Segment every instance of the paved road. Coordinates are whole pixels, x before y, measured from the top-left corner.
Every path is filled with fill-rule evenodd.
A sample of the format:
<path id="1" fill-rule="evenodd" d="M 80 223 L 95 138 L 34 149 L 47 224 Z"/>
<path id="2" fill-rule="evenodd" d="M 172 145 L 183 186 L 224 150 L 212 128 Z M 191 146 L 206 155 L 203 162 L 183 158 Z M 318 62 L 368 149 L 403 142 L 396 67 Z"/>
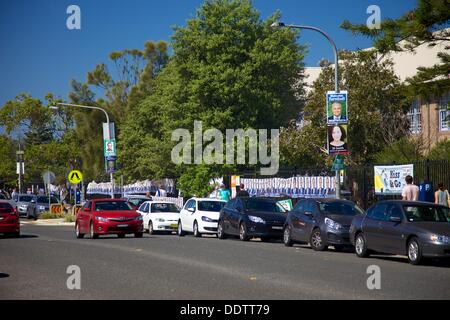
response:
<path id="1" fill-rule="evenodd" d="M 21 239 L 0 238 L 0 299 L 135 299 L 283 299 L 450 299 L 450 262 L 442 264 L 432 262 L 424 266 L 413 266 L 408 264 L 406 258 L 379 256 L 368 259 L 357 258 L 353 253 L 336 253 L 331 248 L 328 252 L 316 253 L 306 246 L 285 247 L 281 242 L 263 243 L 257 240 L 244 243 L 236 239 L 220 240 L 214 237 L 195 238 L 191 236 L 181 238 L 175 235 L 145 235 L 140 240 L 132 237 L 121 239 L 114 236 L 97 239 L 75 239 L 73 227 L 23 225 Z M 69 265 L 78 265 L 81 270 L 81 290 L 68 290 L 66 285 L 67 277 L 66 270 Z M 369 265 L 378 265 L 381 269 L 381 290 L 368 290 L 366 283 L 369 276 L 366 272 Z"/>

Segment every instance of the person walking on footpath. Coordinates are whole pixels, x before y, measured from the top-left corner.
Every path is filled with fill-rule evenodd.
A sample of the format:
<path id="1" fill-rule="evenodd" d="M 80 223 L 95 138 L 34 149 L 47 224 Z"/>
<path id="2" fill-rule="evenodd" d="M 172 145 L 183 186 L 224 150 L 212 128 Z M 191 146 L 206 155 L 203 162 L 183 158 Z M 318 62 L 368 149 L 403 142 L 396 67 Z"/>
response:
<path id="1" fill-rule="evenodd" d="M 249 195 L 248 191 L 245 190 L 245 187 L 243 183 L 240 183 L 240 190 L 237 194 L 236 196 L 239 197 L 249 197 Z"/>
<path id="2" fill-rule="evenodd" d="M 405 176 L 406 185 L 403 189 L 402 194 L 402 198 L 403 200 L 412 201 L 418 201 L 419 195 L 419 187 L 413 184 L 413 177 L 409 175 Z"/>
<path id="3" fill-rule="evenodd" d="M 231 195 L 231 194 L 230 190 L 226 189 L 225 184 L 224 185 L 222 182 L 220 191 L 219 195 L 220 193 L 220 198 L 223 200 L 228 201 L 230 199 Z"/>
<path id="4" fill-rule="evenodd" d="M 442 182 L 440 183 L 438 183 L 438 189 L 435 193 L 435 204 L 438 204 L 450 207 L 450 196 L 448 190 L 444 190 L 444 186 Z"/>

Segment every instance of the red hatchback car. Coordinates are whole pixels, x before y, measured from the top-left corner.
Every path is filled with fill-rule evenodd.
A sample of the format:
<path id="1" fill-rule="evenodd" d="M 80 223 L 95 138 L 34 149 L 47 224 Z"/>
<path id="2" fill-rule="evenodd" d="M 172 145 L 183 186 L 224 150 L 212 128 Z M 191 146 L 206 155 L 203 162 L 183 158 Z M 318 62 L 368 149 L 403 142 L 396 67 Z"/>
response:
<path id="1" fill-rule="evenodd" d="M 19 215 L 15 208 L 13 208 L 9 202 L 4 200 L 0 200 L 0 233 L 10 235 L 12 235 L 16 237 L 20 237 L 20 222 Z"/>
<path id="2" fill-rule="evenodd" d="M 83 238 L 85 234 L 89 234 L 91 239 L 96 239 L 99 235 L 112 234 L 116 234 L 121 238 L 125 237 L 126 234 L 133 234 L 138 238 L 143 237 L 143 221 L 142 216 L 138 213 L 129 205 L 125 199 L 96 199 L 85 202 L 85 204 L 77 214 L 75 228 L 77 238 Z"/>

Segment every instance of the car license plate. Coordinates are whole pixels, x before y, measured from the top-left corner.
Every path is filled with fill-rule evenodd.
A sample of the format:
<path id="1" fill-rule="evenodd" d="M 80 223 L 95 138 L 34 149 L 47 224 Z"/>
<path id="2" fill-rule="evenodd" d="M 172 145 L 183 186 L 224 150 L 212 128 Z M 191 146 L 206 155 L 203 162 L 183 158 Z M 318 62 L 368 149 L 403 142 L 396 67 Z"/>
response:
<path id="1" fill-rule="evenodd" d="M 130 225 L 126 224 L 120 224 L 122 225 L 117 225 L 117 227 L 122 228 L 128 227 Z"/>
<path id="2" fill-rule="evenodd" d="M 179 226 L 176 224 L 171 224 L 170 227 L 172 228 L 176 228 Z"/>
<path id="3" fill-rule="evenodd" d="M 278 230 L 282 230 L 284 228 L 280 226 L 272 226 L 272 229 Z"/>

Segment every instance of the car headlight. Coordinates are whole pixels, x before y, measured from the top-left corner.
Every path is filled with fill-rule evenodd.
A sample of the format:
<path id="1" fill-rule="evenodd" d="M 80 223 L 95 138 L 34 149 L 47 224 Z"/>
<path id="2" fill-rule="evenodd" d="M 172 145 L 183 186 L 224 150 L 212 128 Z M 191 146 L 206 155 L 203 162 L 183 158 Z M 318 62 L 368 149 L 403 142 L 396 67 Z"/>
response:
<path id="1" fill-rule="evenodd" d="M 209 222 L 214 222 L 214 220 L 208 217 L 204 216 L 201 217 L 202 221 Z"/>
<path id="2" fill-rule="evenodd" d="M 430 238 L 431 241 L 435 242 L 446 243 L 450 243 L 450 237 L 446 236 L 436 235 L 431 235 Z"/>
<path id="3" fill-rule="evenodd" d="M 262 218 L 255 216 L 248 216 L 249 220 L 256 223 L 260 223 L 264 224 L 265 222 Z"/>
<path id="4" fill-rule="evenodd" d="M 165 219 L 159 218 L 157 218 L 156 221 L 159 222 L 165 222 Z"/>
<path id="5" fill-rule="evenodd" d="M 331 229 L 335 230 L 339 230 L 343 228 L 342 225 L 335 221 L 331 219 L 327 218 L 325 218 L 325 220 L 324 220 L 326 225 Z"/>
<path id="6" fill-rule="evenodd" d="M 144 220 L 142 219 L 144 218 L 140 215 L 138 216 L 137 217 L 136 215 L 135 220 L 140 221 Z"/>
<path id="7" fill-rule="evenodd" d="M 101 217 L 99 216 L 94 217 L 96 218 L 96 220 L 104 222 L 108 222 L 109 221 L 108 218 Z"/>

